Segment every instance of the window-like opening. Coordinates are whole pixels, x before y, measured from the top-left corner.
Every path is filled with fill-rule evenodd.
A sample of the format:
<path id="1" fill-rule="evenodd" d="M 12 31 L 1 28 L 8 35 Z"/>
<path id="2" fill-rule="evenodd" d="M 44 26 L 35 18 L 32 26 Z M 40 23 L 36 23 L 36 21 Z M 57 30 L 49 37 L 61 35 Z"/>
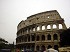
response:
<path id="1" fill-rule="evenodd" d="M 27 32 L 28 34 L 28 29 Z"/>
<path id="2" fill-rule="evenodd" d="M 37 20 L 39 19 L 38 17 Z"/>
<path id="3" fill-rule="evenodd" d="M 51 26 L 49 25 L 48 24 L 47 29 L 51 29 Z"/>
<path id="4" fill-rule="evenodd" d="M 36 40 L 35 39 L 35 36 L 34 35 L 30 35 L 32 36 L 32 41 Z"/>
<path id="5" fill-rule="evenodd" d="M 42 45 L 41 48 L 42 51 L 45 51 L 46 50 L 44 45 Z"/>
<path id="6" fill-rule="evenodd" d="M 45 30 L 45 26 L 42 26 L 42 30 Z"/>
<path id="7" fill-rule="evenodd" d="M 48 45 L 47 49 L 52 48 L 52 46 L 50 45 Z"/>
<path id="8" fill-rule="evenodd" d="M 58 38 L 57 34 L 54 34 L 53 36 L 54 40 L 58 40 Z"/>
<path id="9" fill-rule="evenodd" d="M 50 16 L 46 17 L 49 18 L 49 17 Z"/>
<path id="10" fill-rule="evenodd" d="M 24 44 L 24 50 L 26 50 L 26 46 Z"/>
<path id="11" fill-rule="evenodd" d="M 27 37 L 25 35 L 24 39 L 25 43 L 27 41 Z"/>
<path id="12" fill-rule="evenodd" d="M 40 29 L 39 25 L 37 28 L 37 31 L 41 30 Z"/>
<path id="13" fill-rule="evenodd" d="M 54 23 L 53 28 L 54 29 L 58 28 L 57 27 Z"/>
<path id="14" fill-rule="evenodd" d="M 31 28 L 30 31 L 31 33 Z"/>
<path id="15" fill-rule="evenodd" d="M 50 33 L 47 37 L 48 40 L 51 40 L 51 36 Z"/>
<path id="16" fill-rule="evenodd" d="M 35 28 L 33 28 L 33 31 L 35 31 Z"/>
<path id="17" fill-rule="evenodd" d="M 62 29 L 63 28 L 61 23 L 60 25 L 59 23 L 59 29 Z"/>
<path id="18" fill-rule="evenodd" d="M 30 28 L 28 30 L 30 33 Z"/>
<path id="19" fill-rule="evenodd" d="M 54 45 L 54 49 L 57 50 L 58 50 L 58 45 Z"/>
<path id="20" fill-rule="evenodd" d="M 36 50 L 39 51 L 39 46 L 36 46 Z"/>
<path id="21" fill-rule="evenodd" d="M 34 45 L 32 45 L 31 48 L 32 52 L 34 51 Z"/>
<path id="22" fill-rule="evenodd" d="M 40 37 L 38 35 L 36 40 L 39 41 Z"/>
<path id="23" fill-rule="evenodd" d="M 28 36 L 28 41 L 30 41 L 30 36 Z"/>
<path id="24" fill-rule="evenodd" d="M 30 46 L 27 46 L 27 49 L 30 49 Z"/>
<path id="25" fill-rule="evenodd" d="M 45 36 L 43 34 L 42 36 L 42 40 L 45 40 Z"/>

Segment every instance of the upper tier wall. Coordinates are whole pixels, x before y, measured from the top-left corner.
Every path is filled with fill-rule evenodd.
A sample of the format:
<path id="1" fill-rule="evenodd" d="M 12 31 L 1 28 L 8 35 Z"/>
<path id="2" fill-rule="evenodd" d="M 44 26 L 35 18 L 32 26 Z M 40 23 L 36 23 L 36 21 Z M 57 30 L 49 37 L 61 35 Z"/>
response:
<path id="1" fill-rule="evenodd" d="M 17 31 L 21 29 L 21 28 L 25 28 L 26 26 L 30 26 L 31 25 L 40 23 L 44 22 L 48 23 L 53 22 L 58 23 L 54 21 L 58 21 L 62 20 L 62 19 L 59 14 L 56 10 L 51 10 L 53 11 L 48 11 L 39 13 L 34 15 L 32 15 L 28 17 L 27 18 L 24 22 L 23 19 L 18 25 L 17 27 Z"/>

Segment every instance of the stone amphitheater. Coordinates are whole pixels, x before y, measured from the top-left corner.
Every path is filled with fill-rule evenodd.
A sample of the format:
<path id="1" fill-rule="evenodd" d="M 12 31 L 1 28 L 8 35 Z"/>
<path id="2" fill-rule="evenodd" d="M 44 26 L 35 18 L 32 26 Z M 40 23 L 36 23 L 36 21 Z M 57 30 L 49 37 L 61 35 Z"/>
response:
<path id="1" fill-rule="evenodd" d="M 39 51 L 39 50 L 43 51 L 49 49 L 51 47 L 58 50 L 58 48 L 61 46 L 59 45 L 60 39 L 60 34 L 63 30 L 67 29 L 66 25 L 65 25 L 63 17 L 62 19 L 60 15 L 57 11 L 58 10 L 50 10 L 52 11 L 47 11 L 35 14 L 28 17 L 27 18 L 26 20 L 22 20 L 18 25 L 17 28 L 17 32 L 16 45 L 18 49 L 30 50 L 35 51 Z"/>

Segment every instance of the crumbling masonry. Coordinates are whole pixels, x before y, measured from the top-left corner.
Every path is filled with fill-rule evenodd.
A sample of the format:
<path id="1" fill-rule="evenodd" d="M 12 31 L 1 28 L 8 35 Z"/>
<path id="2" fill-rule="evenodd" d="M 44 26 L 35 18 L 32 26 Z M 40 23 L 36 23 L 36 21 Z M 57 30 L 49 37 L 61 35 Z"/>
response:
<path id="1" fill-rule="evenodd" d="M 51 10 L 53 11 L 48 11 L 39 13 L 28 17 L 27 18 L 24 22 L 23 20 L 18 24 L 17 29 L 17 33 L 16 44 L 17 48 L 24 49 L 25 50 L 29 49 L 33 51 L 37 51 L 42 50 L 42 51 L 46 50 L 51 47 L 55 49 L 59 49 L 57 48 L 61 46 L 59 45 L 60 39 L 60 32 L 65 29 L 67 29 L 65 23 L 64 24 L 64 19 L 62 19 L 58 12 L 55 10 Z"/>

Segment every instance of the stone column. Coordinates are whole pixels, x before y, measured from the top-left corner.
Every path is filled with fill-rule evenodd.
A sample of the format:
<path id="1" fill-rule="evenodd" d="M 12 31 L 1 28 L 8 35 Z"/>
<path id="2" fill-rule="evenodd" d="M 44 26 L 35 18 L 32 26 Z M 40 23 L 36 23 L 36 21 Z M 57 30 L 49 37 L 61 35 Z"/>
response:
<path id="1" fill-rule="evenodd" d="M 40 30 L 42 30 L 42 25 L 40 25 Z"/>
<path id="2" fill-rule="evenodd" d="M 39 47 L 39 50 L 41 50 L 41 44 Z"/>
<path id="3" fill-rule="evenodd" d="M 46 40 L 46 35 L 44 35 L 45 37 L 45 42 Z"/>
<path id="4" fill-rule="evenodd" d="M 47 30 L 47 25 L 45 25 L 45 30 Z"/>
<path id="5" fill-rule="evenodd" d="M 51 24 L 51 30 L 53 30 L 53 24 Z"/>
<path id="6" fill-rule="evenodd" d="M 35 31 L 37 31 L 37 25 L 35 28 Z"/>
<path id="7" fill-rule="evenodd" d="M 27 36 L 27 43 L 28 41 L 28 34 Z"/>
<path id="8" fill-rule="evenodd" d="M 58 30 L 59 28 L 59 24 L 56 24 L 57 28 Z"/>
<path id="9" fill-rule="evenodd" d="M 63 22 L 62 25 L 63 29 L 66 29 L 66 26 Z"/>
<path id="10" fill-rule="evenodd" d="M 51 41 L 55 41 L 53 39 L 53 33 L 49 34 L 51 35 Z"/>
<path id="11" fill-rule="evenodd" d="M 60 41 L 60 35 L 58 33 L 57 37 L 58 35 L 58 41 Z"/>
<path id="12" fill-rule="evenodd" d="M 34 51 L 36 51 L 36 44 L 35 42 L 35 47 Z"/>
<path id="13" fill-rule="evenodd" d="M 45 39 L 47 42 L 47 35 L 45 35 Z"/>
<path id="14" fill-rule="evenodd" d="M 31 33 L 30 36 L 30 43 L 31 41 L 32 37 L 31 39 Z"/>

